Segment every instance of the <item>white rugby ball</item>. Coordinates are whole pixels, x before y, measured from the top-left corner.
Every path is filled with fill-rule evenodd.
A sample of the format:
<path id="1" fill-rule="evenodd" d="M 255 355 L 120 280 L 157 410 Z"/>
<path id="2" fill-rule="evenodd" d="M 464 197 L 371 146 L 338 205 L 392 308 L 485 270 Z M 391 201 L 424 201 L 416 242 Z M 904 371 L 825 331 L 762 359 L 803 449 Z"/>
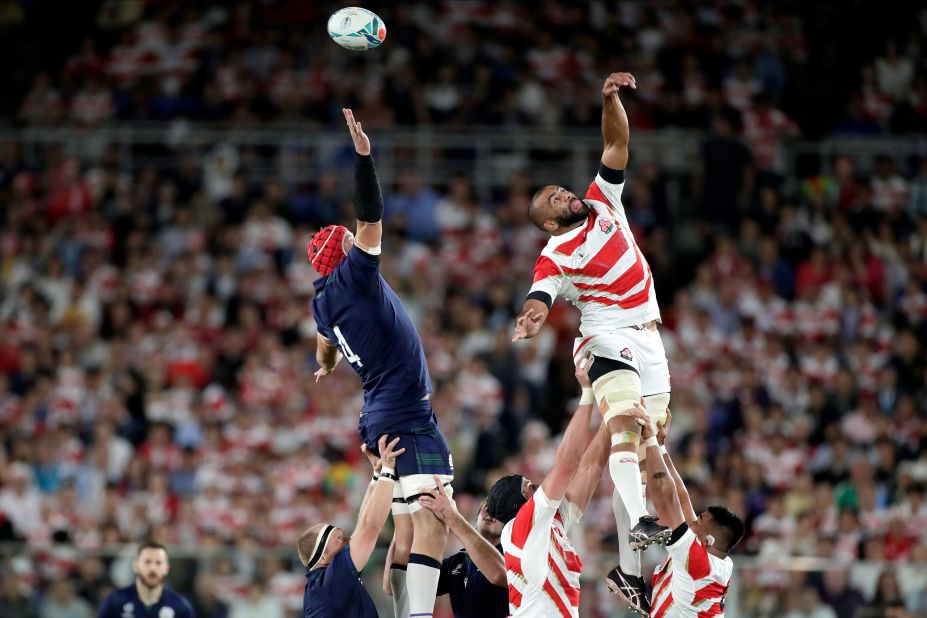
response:
<path id="1" fill-rule="evenodd" d="M 384 22 L 374 13 L 366 9 L 358 7 L 347 7 L 337 11 L 328 20 L 328 34 L 337 44 L 346 49 L 358 51 L 365 51 L 379 46 L 386 39 L 386 30 Z"/>

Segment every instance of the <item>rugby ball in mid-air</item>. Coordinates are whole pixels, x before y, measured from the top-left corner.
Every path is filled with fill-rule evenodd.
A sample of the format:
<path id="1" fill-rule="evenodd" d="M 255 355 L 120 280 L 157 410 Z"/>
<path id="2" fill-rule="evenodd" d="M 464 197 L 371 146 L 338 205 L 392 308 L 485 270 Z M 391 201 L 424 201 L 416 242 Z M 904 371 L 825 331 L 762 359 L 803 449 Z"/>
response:
<path id="1" fill-rule="evenodd" d="M 332 40 L 342 47 L 350 50 L 365 51 L 379 46 L 386 39 L 386 30 L 384 22 L 374 13 L 366 9 L 358 7 L 348 7 L 339 10 L 330 17 L 328 23 L 328 33 Z"/>

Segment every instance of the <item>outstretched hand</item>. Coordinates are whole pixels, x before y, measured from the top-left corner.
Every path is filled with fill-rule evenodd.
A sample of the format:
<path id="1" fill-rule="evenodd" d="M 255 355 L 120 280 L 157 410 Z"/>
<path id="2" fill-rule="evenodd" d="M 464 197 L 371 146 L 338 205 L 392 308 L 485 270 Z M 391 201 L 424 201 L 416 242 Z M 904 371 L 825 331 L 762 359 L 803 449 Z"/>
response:
<path id="1" fill-rule="evenodd" d="M 453 499 L 449 497 L 439 476 L 435 475 L 436 488 L 431 490 L 424 490 L 418 500 L 421 505 L 434 513 L 437 519 L 445 523 L 457 512 L 456 504 Z"/>
<path id="2" fill-rule="evenodd" d="M 632 74 L 625 72 L 611 73 L 604 83 L 602 93 L 604 98 L 617 93 L 621 87 L 629 87 L 636 90 L 636 80 Z"/>
<path id="3" fill-rule="evenodd" d="M 322 367 L 314 373 L 316 383 L 319 383 L 321 379 L 328 376 L 332 373 L 334 368 L 328 369 L 330 368 Z"/>
<path id="4" fill-rule="evenodd" d="M 343 108 L 343 113 L 357 153 L 361 155 L 369 155 L 371 151 L 370 140 L 363 131 L 361 123 L 355 120 L 352 110 L 348 108 Z"/>
<path id="5" fill-rule="evenodd" d="M 592 386 L 589 376 L 589 372 L 595 359 L 593 355 L 587 353 L 578 359 L 574 359 L 575 365 L 575 375 L 581 387 L 588 388 Z"/>
<path id="6" fill-rule="evenodd" d="M 665 421 L 661 422 L 657 422 L 657 438 L 658 442 L 661 446 L 665 444 L 665 441 L 668 434 L 671 422 L 672 416 L 670 412 L 669 408 L 667 408 Z"/>
<path id="7" fill-rule="evenodd" d="M 634 403 L 633 406 L 625 411 L 625 415 L 632 417 L 642 426 L 642 438 L 647 439 L 654 435 L 654 427 L 650 417 L 648 414 L 646 409 L 642 403 Z"/>
<path id="8" fill-rule="evenodd" d="M 397 437 L 387 444 L 387 435 L 384 435 L 379 438 L 378 447 L 380 454 L 381 465 L 384 467 L 395 469 L 396 460 L 401 454 L 405 452 L 406 448 L 395 448 L 401 438 Z"/>
<path id="9" fill-rule="evenodd" d="M 531 309 L 529 309 L 518 317 L 516 321 L 515 333 L 512 339 L 513 342 L 522 339 L 532 338 L 538 334 L 542 325 L 544 315 Z"/>
<path id="10" fill-rule="evenodd" d="M 370 463 L 375 473 L 379 473 L 382 467 L 382 460 L 369 450 L 366 444 L 361 444 L 361 450 Z"/>

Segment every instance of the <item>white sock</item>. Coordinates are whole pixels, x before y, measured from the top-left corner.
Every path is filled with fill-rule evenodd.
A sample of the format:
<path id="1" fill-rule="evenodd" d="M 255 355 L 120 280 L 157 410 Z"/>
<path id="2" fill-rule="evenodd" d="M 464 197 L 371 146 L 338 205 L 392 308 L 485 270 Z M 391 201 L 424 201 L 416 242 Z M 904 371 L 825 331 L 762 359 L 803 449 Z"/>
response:
<path id="1" fill-rule="evenodd" d="M 407 587 L 406 583 L 407 567 L 402 565 L 392 565 L 390 569 L 390 582 L 392 590 L 392 597 L 395 617 L 407 617 L 409 614 L 409 605 Z"/>
<path id="2" fill-rule="evenodd" d="M 628 575 L 641 576 L 641 552 L 635 552 L 631 547 L 628 536 L 631 528 L 630 518 L 618 492 L 614 490 L 612 498 L 612 504 L 616 523 L 619 548 L 619 565 L 622 571 Z"/>
<path id="3" fill-rule="evenodd" d="M 625 452 L 610 453 L 609 460 L 609 469 L 616 491 L 619 495 L 628 513 L 632 529 L 638 522 L 639 518 L 647 514 L 643 500 L 638 457 L 636 452 Z"/>
<path id="4" fill-rule="evenodd" d="M 433 616 L 436 594 L 440 573 L 441 563 L 437 560 L 426 555 L 413 553 L 409 557 L 406 580 L 408 595 L 409 617 L 414 618 L 429 618 Z"/>

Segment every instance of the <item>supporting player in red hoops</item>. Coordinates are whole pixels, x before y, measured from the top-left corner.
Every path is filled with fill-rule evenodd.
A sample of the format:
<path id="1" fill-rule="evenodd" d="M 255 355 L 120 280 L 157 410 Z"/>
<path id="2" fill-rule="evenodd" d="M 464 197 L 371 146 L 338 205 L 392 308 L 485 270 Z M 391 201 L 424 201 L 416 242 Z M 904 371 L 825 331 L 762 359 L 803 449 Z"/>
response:
<path id="1" fill-rule="evenodd" d="M 506 476 L 495 483 L 488 496 L 487 509 L 490 516 L 504 524 L 501 540 L 504 553 L 509 595 L 509 607 L 511 618 L 577 618 L 580 592 L 580 578 L 582 563 L 567 535 L 571 528 L 582 516 L 600 479 L 608 459 L 609 443 L 607 431 L 602 426 L 590 443 L 588 437 L 593 398 L 589 373 L 593 363 L 592 356 L 583 356 L 577 365 L 576 376 L 582 388 L 582 397 L 557 450 L 553 466 L 539 487 L 521 475 Z"/>
<path id="2" fill-rule="evenodd" d="M 669 556 L 654 570 L 652 581 L 653 592 L 650 603 L 635 597 L 633 589 L 622 589 L 622 580 L 613 569 L 606 581 L 609 588 L 624 599 L 637 613 L 654 618 L 706 618 L 724 616 L 726 597 L 732 577 L 733 563 L 728 555 L 744 535 L 744 521 L 723 506 L 708 506 L 700 515 L 696 515 L 686 488 L 663 444 L 671 418 L 667 409 L 664 421 L 657 424 L 658 433 L 653 432 L 654 425 L 643 406 L 638 405 L 630 415 L 643 424 L 644 444 L 648 451 L 647 468 L 650 496 L 661 520 L 673 529 L 666 547 Z"/>
<path id="3" fill-rule="evenodd" d="M 574 356 L 591 352 L 597 359 L 591 375 L 596 400 L 611 437 L 610 474 L 615 486 L 613 503 L 621 548 L 619 569 L 630 580 L 640 577 L 640 557 L 631 550 L 666 541 L 670 530 L 657 524 L 646 512 L 642 474 L 646 452 L 640 448 L 640 426 L 626 414 L 643 396 L 651 417 L 659 421 L 670 400 L 670 377 L 664 348 L 657 327 L 660 315 L 649 265 L 635 242 L 621 200 L 628 157 L 629 128 L 627 115 L 618 96 L 619 88 L 636 88 L 634 77 L 628 73 L 612 73 L 603 85 L 602 131 L 604 147 L 598 172 L 582 200 L 564 187 L 549 185 L 536 192 L 528 209 L 532 223 L 552 236 L 536 262 L 533 284 L 516 323 L 514 340 L 532 337 L 538 333 L 556 296 L 561 295 L 581 310 L 580 337 L 575 340 Z"/>

